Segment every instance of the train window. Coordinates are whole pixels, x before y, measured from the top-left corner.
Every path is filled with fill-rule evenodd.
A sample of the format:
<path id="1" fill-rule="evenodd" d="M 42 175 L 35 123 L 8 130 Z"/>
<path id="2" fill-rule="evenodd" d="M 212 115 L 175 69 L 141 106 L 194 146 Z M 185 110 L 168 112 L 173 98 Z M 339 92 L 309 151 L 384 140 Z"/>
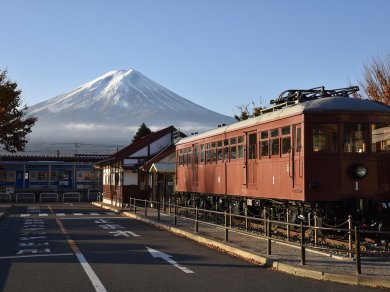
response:
<path id="1" fill-rule="evenodd" d="M 375 152 L 390 152 L 390 125 L 384 124 L 373 124 L 371 127 L 371 132 L 372 138 L 371 136 L 372 144 L 372 151 Z"/>
<path id="2" fill-rule="evenodd" d="M 271 132 L 271 137 L 278 137 L 279 135 L 279 129 L 273 129 L 269 132 Z"/>
<path id="3" fill-rule="evenodd" d="M 282 154 L 286 154 L 290 151 L 291 147 L 291 140 L 289 136 L 288 137 L 284 137 L 281 139 L 282 145 L 281 144 L 282 148 Z"/>
<path id="4" fill-rule="evenodd" d="M 271 155 L 279 155 L 279 139 L 272 139 L 271 142 Z"/>
<path id="5" fill-rule="evenodd" d="M 321 151 L 330 152 L 337 152 L 338 150 L 338 129 L 337 124 L 316 124 L 318 125 L 313 125 L 312 133 L 313 141 L 313 151 L 317 152 Z"/>
<path id="6" fill-rule="evenodd" d="M 257 134 L 250 134 L 249 137 L 249 146 L 248 151 L 249 149 L 248 158 L 251 159 L 256 159 L 257 155 L 256 147 L 257 143 Z"/>
<path id="7" fill-rule="evenodd" d="M 230 144 L 233 145 L 235 145 L 237 142 L 237 138 L 231 138 L 230 140 Z"/>
<path id="8" fill-rule="evenodd" d="M 222 147 L 222 141 L 218 141 L 217 143 L 217 147 Z"/>
<path id="9" fill-rule="evenodd" d="M 212 154 L 212 161 L 215 162 L 217 161 L 217 151 L 218 150 L 215 149 L 211 150 Z"/>
<path id="10" fill-rule="evenodd" d="M 282 135 L 289 135 L 290 133 L 290 127 L 288 126 L 289 127 L 285 127 L 281 128 Z"/>
<path id="11" fill-rule="evenodd" d="M 296 152 L 300 152 L 302 147 L 301 136 L 301 127 L 297 127 L 296 130 L 296 145 L 295 143 L 296 148 Z"/>
<path id="12" fill-rule="evenodd" d="M 239 144 L 244 142 L 244 136 L 240 136 L 239 138 L 238 136 L 238 142 Z"/>
<path id="13" fill-rule="evenodd" d="M 229 147 L 225 147 L 223 152 L 224 154 L 223 153 L 224 157 L 224 161 L 227 162 L 229 161 Z"/>
<path id="14" fill-rule="evenodd" d="M 214 141 L 211 145 L 211 148 L 215 148 L 216 147 L 216 143 Z"/>
<path id="15" fill-rule="evenodd" d="M 211 161 L 211 151 L 206 151 L 206 163 L 210 163 Z"/>
<path id="16" fill-rule="evenodd" d="M 217 153 L 218 161 L 221 161 L 223 158 L 223 153 L 222 148 L 218 148 Z"/>
<path id="17" fill-rule="evenodd" d="M 260 135 L 260 139 L 263 140 L 264 139 L 268 139 L 268 131 L 262 131 Z"/>
<path id="18" fill-rule="evenodd" d="M 210 143 L 207 143 L 206 145 L 206 149 L 210 149 L 210 145 L 211 147 Z"/>
<path id="19" fill-rule="evenodd" d="M 198 158 L 199 160 L 198 155 L 198 147 L 199 146 L 195 145 L 193 147 L 193 158 L 194 164 L 198 164 Z"/>
<path id="20" fill-rule="evenodd" d="M 236 151 L 237 153 L 236 148 L 236 146 L 232 146 L 230 149 L 230 155 L 231 153 L 230 158 L 231 159 L 236 159 Z"/>
<path id="21" fill-rule="evenodd" d="M 269 141 L 267 140 L 263 140 L 265 141 L 261 141 L 260 144 L 261 157 L 268 157 L 269 155 Z"/>
<path id="22" fill-rule="evenodd" d="M 229 141 L 230 140 L 226 139 L 224 141 L 224 146 L 225 146 L 229 145 Z"/>
<path id="23" fill-rule="evenodd" d="M 368 135 L 367 136 L 368 128 L 366 124 L 345 124 L 344 127 L 344 137 L 343 148 L 344 152 L 349 153 L 362 153 L 366 152 L 366 148 Z"/>
<path id="24" fill-rule="evenodd" d="M 244 145 L 238 145 L 238 149 L 237 158 L 243 158 L 244 154 Z"/>

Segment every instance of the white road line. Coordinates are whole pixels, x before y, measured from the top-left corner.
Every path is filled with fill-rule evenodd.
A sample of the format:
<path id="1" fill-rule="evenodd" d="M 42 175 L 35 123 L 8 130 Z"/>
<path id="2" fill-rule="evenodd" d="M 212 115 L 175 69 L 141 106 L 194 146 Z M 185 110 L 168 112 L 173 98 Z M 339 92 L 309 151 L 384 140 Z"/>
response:
<path id="1" fill-rule="evenodd" d="M 29 214 L 20 214 L 20 217 L 29 217 L 31 215 Z"/>
<path id="2" fill-rule="evenodd" d="M 85 214 L 79 213 L 73 213 L 73 215 L 77 216 L 81 216 Z"/>
<path id="3" fill-rule="evenodd" d="M 65 216 L 67 214 L 63 213 L 56 213 L 56 216 Z"/>
<path id="4" fill-rule="evenodd" d="M 100 219 L 129 219 L 126 217 L 120 217 L 122 216 L 114 217 L 109 217 L 105 216 L 101 217 L 96 217 L 96 216 L 94 217 L 72 217 L 74 218 L 70 217 L 60 218 L 60 220 L 88 220 L 95 219 L 93 220 Z"/>
<path id="5" fill-rule="evenodd" d="M 75 253 L 75 254 L 77 257 L 84 270 L 92 283 L 96 291 L 103 292 L 107 291 L 106 289 L 97 276 L 85 258 L 82 253 Z"/>
<path id="6" fill-rule="evenodd" d="M 46 213 L 39 213 L 39 216 L 42 216 L 40 217 L 44 216 L 48 216 L 48 214 Z"/>
<path id="7" fill-rule="evenodd" d="M 10 259 L 25 258 L 42 257 L 62 256 L 66 256 L 73 255 L 73 253 L 62 253 L 58 254 L 50 254 L 26 255 L 12 256 L 8 256 L 0 257 L 0 259 Z"/>
<path id="8" fill-rule="evenodd" d="M 96 212 L 90 212 L 89 214 L 94 216 L 98 216 L 100 214 Z"/>

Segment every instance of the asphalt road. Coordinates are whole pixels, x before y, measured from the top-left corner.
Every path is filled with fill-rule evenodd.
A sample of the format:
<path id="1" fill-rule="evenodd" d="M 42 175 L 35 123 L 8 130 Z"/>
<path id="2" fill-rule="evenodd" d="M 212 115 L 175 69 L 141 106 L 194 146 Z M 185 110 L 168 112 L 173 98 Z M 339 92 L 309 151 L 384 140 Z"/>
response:
<path id="1" fill-rule="evenodd" d="M 219 252 L 148 225 L 87 204 L 36 204 L 13 207 L 11 214 L 0 222 L 0 291 L 145 291 L 304 291 L 374 291 L 375 289 L 345 285 L 300 278 L 269 270 Z"/>

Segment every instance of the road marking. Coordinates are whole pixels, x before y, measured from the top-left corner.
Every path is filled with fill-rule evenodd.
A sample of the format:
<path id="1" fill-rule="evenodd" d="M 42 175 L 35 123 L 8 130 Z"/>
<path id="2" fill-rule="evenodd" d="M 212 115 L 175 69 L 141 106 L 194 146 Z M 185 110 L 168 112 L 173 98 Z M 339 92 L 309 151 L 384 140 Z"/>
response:
<path id="1" fill-rule="evenodd" d="M 89 214 L 94 216 L 98 216 L 100 214 L 96 212 L 90 212 Z"/>
<path id="2" fill-rule="evenodd" d="M 83 255 L 80 251 L 76 244 L 73 240 L 69 238 L 68 232 L 64 227 L 64 226 L 61 221 L 57 217 L 56 221 L 60 229 L 67 239 L 66 239 L 71 248 L 75 254 L 78 260 L 82 266 L 85 272 L 89 278 L 96 291 L 102 292 L 106 292 L 107 290 L 106 289 L 99 279 L 96 274 Z"/>
<path id="3" fill-rule="evenodd" d="M 73 215 L 78 216 L 83 216 L 85 214 L 79 213 L 73 213 Z"/>
<path id="4" fill-rule="evenodd" d="M 145 246 L 150 254 L 155 258 L 159 257 L 163 259 L 177 268 L 181 270 L 186 273 L 193 273 L 195 272 L 185 267 L 180 265 L 175 261 L 171 259 L 172 256 L 156 250 L 151 248 L 147 246 Z"/>
<path id="5" fill-rule="evenodd" d="M 64 217 L 66 218 L 61 218 L 61 220 L 89 220 L 94 219 L 92 220 L 101 219 L 129 219 L 126 217 Z"/>
<path id="6" fill-rule="evenodd" d="M 29 217 L 31 215 L 29 214 L 20 214 L 20 217 Z"/>
<path id="7" fill-rule="evenodd" d="M 46 213 L 39 213 L 39 216 L 44 217 L 49 215 Z"/>
<path id="8" fill-rule="evenodd" d="M 65 216 L 67 214 L 63 213 L 56 213 L 56 216 Z"/>
<path id="9" fill-rule="evenodd" d="M 138 237 L 141 236 L 134 233 L 131 231 L 126 231 L 116 230 L 118 231 L 108 232 L 115 235 L 113 236 L 116 237 L 122 235 L 128 238 L 130 234 L 131 235 L 134 237 Z"/>
<path id="10" fill-rule="evenodd" d="M 60 256 L 66 256 L 73 255 L 73 253 L 61 253 L 59 254 L 46 254 L 30 255 L 8 256 L 0 257 L 0 259 L 9 259 L 26 258 L 43 257 Z"/>

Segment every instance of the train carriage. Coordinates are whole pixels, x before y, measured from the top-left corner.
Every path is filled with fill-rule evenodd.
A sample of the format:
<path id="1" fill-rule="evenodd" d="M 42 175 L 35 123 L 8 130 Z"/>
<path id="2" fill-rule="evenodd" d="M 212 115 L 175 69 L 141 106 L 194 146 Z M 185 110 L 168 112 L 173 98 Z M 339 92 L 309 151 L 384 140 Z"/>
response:
<path id="1" fill-rule="evenodd" d="M 321 87 L 308 90 L 290 90 L 283 93 L 271 108 L 264 110 L 260 116 L 229 125 L 224 125 L 207 132 L 180 140 L 177 144 L 176 190 L 186 198 L 193 198 L 202 202 L 210 198 L 209 203 L 215 204 L 219 202 L 232 201 L 251 206 L 302 206 L 310 212 L 314 210 L 328 212 L 341 208 L 345 213 L 366 214 L 371 207 L 371 216 L 389 217 L 390 201 L 390 107 L 374 101 L 349 97 L 359 89 L 355 87 L 331 90 Z"/>

